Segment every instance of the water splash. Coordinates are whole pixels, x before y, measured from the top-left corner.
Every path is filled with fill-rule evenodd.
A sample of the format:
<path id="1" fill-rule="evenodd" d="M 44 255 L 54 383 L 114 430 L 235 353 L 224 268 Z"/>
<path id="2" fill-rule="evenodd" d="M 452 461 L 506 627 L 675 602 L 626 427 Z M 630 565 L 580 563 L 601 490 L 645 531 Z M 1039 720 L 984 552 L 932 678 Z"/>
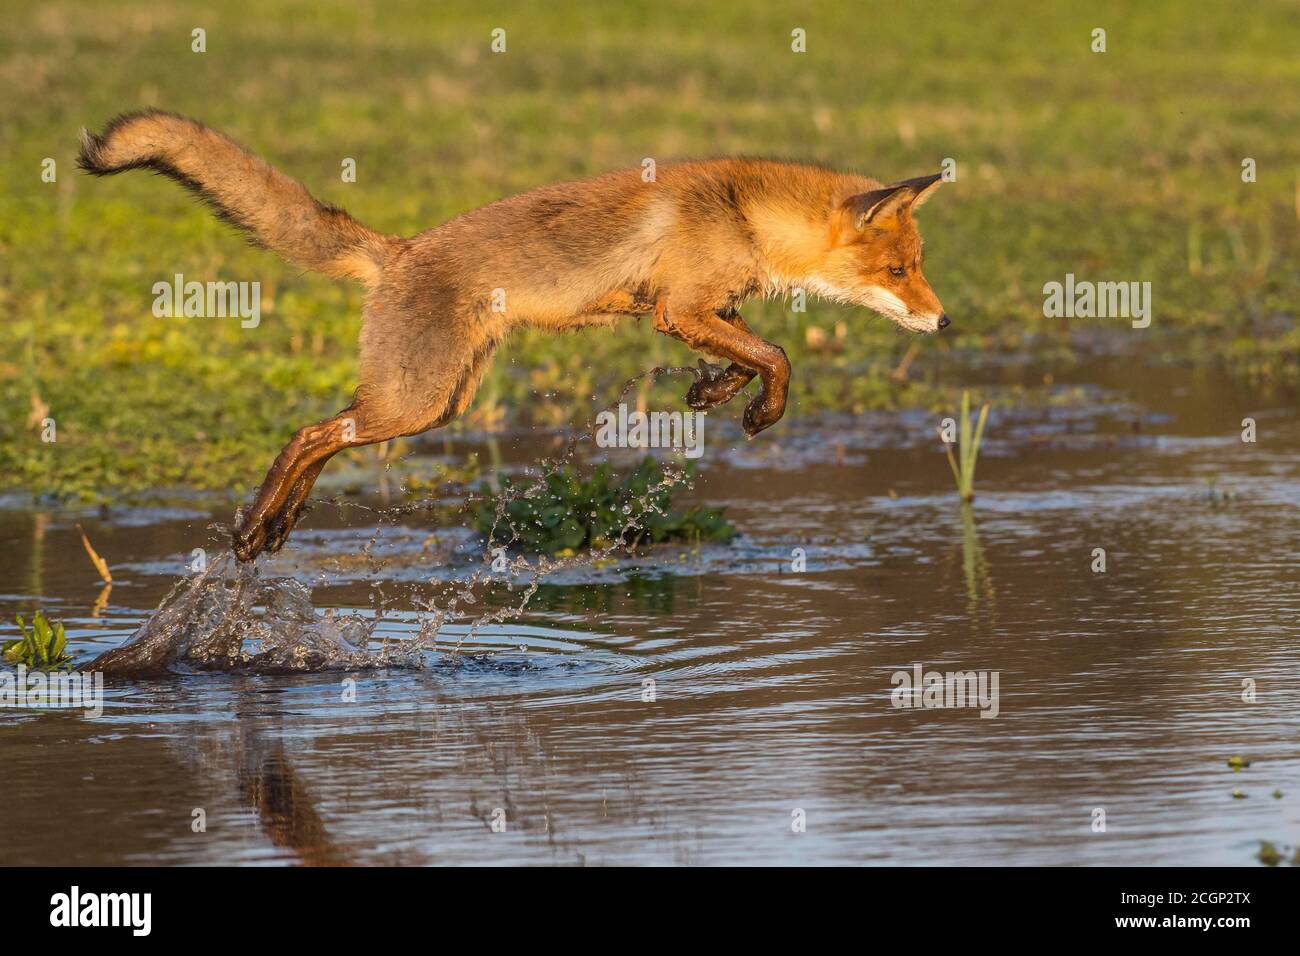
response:
<path id="1" fill-rule="evenodd" d="M 201 575 L 180 580 L 127 643 L 103 654 L 85 668 L 119 676 L 155 676 L 200 671 L 240 671 L 272 673 L 424 666 L 424 653 L 435 648 L 440 631 L 448 624 L 469 624 L 448 655 L 455 661 L 464 643 L 485 627 L 520 618 L 547 575 L 611 560 L 617 552 L 633 549 L 648 516 L 664 514 L 655 500 L 657 493 L 690 486 L 688 471 L 672 462 L 664 463 L 662 480 L 649 488 L 628 513 L 621 535 L 608 544 L 566 557 L 510 555 L 502 568 L 497 548 L 509 548 L 521 535 L 507 511 L 510 502 L 539 494 L 545 488 L 546 474 L 573 459 L 579 442 L 593 434 L 591 422 L 558 455 L 544 460 L 527 473 L 533 480 L 516 483 L 496 499 L 497 526 L 507 530 L 507 536 L 485 543 L 478 566 L 465 579 L 442 583 L 437 595 L 413 600 L 420 609 L 420 621 L 411 638 L 386 640 L 375 649 L 371 643 L 387 600 L 379 583 L 374 587 L 378 613 L 373 617 L 329 611 L 317 615 L 308 585 L 292 579 L 263 579 L 254 563 L 241 563 L 229 551 L 218 555 Z M 378 509 L 357 502 L 333 502 L 374 512 L 379 526 L 361 551 L 376 576 L 384 564 L 373 551 L 388 522 L 399 516 L 430 509 L 431 501 Z M 502 583 L 516 598 L 493 610 L 477 610 L 479 588 Z M 624 400 L 631 389 L 649 377 L 686 372 L 699 377 L 701 370 L 690 367 L 656 367 L 628 381 L 611 407 Z"/>
<path id="2" fill-rule="evenodd" d="M 356 615 L 316 614 L 307 586 L 292 579 L 262 579 L 254 564 L 238 562 L 230 552 L 217 555 L 202 574 L 179 581 L 128 643 L 105 653 L 84 668 L 112 675 L 151 676 L 207 670 L 243 670 L 264 673 L 284 673 L 338 669 L 350 670 L 391 666 L 420 666 L 419 654 L 395 641 L 373 650 L 368 646 L 379 619 Z"/>

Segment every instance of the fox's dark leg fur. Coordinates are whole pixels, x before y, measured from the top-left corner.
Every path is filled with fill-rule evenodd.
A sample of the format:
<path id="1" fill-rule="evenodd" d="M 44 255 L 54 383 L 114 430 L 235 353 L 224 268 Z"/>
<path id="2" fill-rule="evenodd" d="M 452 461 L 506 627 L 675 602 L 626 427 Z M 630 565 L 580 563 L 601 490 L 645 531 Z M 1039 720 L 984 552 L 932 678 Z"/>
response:
<path id="1" fill-rule="evenodd" d="M 700 376 L 687 392 L 686 399 L 687 406 L 697 410 L 706 410 L 727 403 L 756 376 L 755 370 L 733 363 L 724 369 L 713 365 L 704 366 L 703 362 Z M 725 309 L 716 313 L 720 318 L 746 333 L 754 334 L 735 309 Z"/>
<path id="2" fill-rule="evenodd" d="M 655 328 L 682 341 L 695 350 L 725 358 L 743 369 L 751 370 L 759 376 L 761 385 L 759 393 L 746 407 L 742 421 L 746 433 L 751 437 L 777 422 L 784 414 L 790 374 L 790 364 L 783 349 L 760 338 L 748 330 L 723 319 L 712 308 L 678 307 L 664 298 L 657 303 L 655 311 Z"/>
<path id="3" fill-rule="evenodd" d="M 311 473 L 313 479 L 328 458 L 349 445 L 362 445 L 384 440 L 364 432 L 353 416 L 355 408 L 343 412 L 331 419 L 300 429 L 278 455 L 259 490 L 253 505 L 244 516 L 233 536 L 233 549 L 240 560 L 247 561 L 254 558 L 274 540 L 277 549 L 296 519 L 296 513 L 286 513 L 286 509 L 300 481 Z M 298 503 L 304 500 L 310 488 L 309 484 Z"/>
<path id="4" fill-rule="evenodd" d="M 307 468 L 302 475 L 294 484 L 283 506 L 267 522 L 267 531 L 264 552 L 275 553 L 280 550 L 304 509 L 307 499 L 316 480 L 332 455 L 322 458 Z"/>

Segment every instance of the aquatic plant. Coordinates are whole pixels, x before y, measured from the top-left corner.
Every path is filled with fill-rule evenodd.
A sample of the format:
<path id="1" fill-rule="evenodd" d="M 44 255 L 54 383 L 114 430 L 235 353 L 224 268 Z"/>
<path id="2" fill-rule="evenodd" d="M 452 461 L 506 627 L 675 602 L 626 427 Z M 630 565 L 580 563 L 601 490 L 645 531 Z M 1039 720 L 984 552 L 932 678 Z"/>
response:
<path id="1" fill-rule="evenodd" d="M 968 391 L 963 391 L 962 396 L 957 445 L 958 453 L 954 456 L 951 442 L 945 442 L 945 449 L 962 501 L 969 502 L 974 498 L 973 484 L 979 447 L 990 406 L 986 403 L 981 408 L 977 423 L 972 430 L 970 419 L 970 396 Z"/>
<path id="2" fill-rule="evenodd" d="M 548 472 L 539 479 L 519 480 L 504 477 L 498 489 L 482 485 L 483 500 L 477 510 L 477 528 L 491 544 L 501 544 L 534 553 L 554 554 L 603 546 L 620 540 L 633 545 L 647 538 L 654 543 L 673 540 L 728 542 L 737 532 L 723 516 L 723 509 L 699 505 L 681 509 L 672 507 L 672 495 L 695 475 L 693 463 L 678 478 L 666 474 L 662 464 L 647 456 L 634 470 L 618 478 L 607 464 L 599 465 L 589 477 L 583 478 L 570 464 Z"/>
<path id="3" fill-rule="evenodd" d="M 5 642 L 2 654 L 5 663 L 16 665 L 22 664 L 29 668 L 58 669 L 70 667 L 73 659 L 66 653 L 66 638 L 62 622 L 51 625 L 39 609 L 35 614 L 29 631 L 22 616 L 18 615 L 16 619 L 23 637 Z"/>

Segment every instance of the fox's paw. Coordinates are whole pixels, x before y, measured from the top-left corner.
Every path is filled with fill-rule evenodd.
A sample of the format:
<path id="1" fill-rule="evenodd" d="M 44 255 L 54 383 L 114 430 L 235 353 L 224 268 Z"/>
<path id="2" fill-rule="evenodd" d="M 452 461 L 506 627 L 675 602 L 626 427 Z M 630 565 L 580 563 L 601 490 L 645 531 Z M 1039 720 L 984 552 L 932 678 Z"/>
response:
<path id="1" fill-rule="evenodd" d="M 700 360 L 695 382 L 688 391 L 685 400 L 690 408 L 701 411 L 716 407 L 729 401 L 752 379 L 753 374 L 731 368 L 726 368 Z"/>
<path id="2" fill-rule="evenodd" d="M 264 521 L 258 520 L 237 528 L 232 533 L 232 549 L 238 559 L 243 562 L 248 562 L 253 560 L 265 549 L 267 541 L 267 527 Z"/>
<path id="3" fill-rule="evenodd" d="M 785 409 L 784 395 L 779 398 L 767 395 L 765 392 L 760 394 L 747 405 L 742 420 L 742 425 L 747 437 L 752 438 L 760 432 L 772 426 L 783 417 Z"/>
<path id="4" fill-rule="evenodd" d="M 281 522 L 271 522 L 268 526 L 265 542 L 261 554 L 275 554 L 280 550 L 287 539 L 291 526 Z"/>
<path id="5" fill-rule="evenodd" d="M 274 554 L 280 551 L 301 514 L 305 510 L 310 510 L 301 505 L 294 508 L 286 507 L 282 512 L 269 519 L 266 524 L 266 538 L 262 553 Z"/>

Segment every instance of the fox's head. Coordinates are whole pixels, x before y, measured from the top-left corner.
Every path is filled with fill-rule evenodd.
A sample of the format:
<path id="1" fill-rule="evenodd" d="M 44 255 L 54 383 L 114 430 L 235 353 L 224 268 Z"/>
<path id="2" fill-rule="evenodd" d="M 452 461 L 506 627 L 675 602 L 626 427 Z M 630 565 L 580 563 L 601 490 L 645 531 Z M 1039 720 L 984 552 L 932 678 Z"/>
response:
<path id="1" fill-rule="evenodd" d="M 912 179 L 848 197 L 833 211 L 830 226 L 830 247 L 817 278 L 828 287 L 823 291 L 834 298 L 873 309 L 907 330 L 933 334 L 950 324 L 941 304 L 922 273 L 923 243 L 913 218 L 913 210 L 923 204 L 940 185 L 940 174 Z"/>

